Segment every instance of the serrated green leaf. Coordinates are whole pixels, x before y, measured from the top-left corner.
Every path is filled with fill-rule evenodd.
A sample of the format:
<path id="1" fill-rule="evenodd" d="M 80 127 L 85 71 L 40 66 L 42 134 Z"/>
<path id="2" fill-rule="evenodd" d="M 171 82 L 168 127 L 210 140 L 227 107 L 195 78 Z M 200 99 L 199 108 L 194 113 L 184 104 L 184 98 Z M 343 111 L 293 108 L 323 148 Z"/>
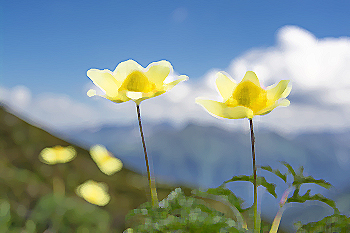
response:
<path id="1" fill-rule="evenodd" d="M 330 206 L 334 209 L 335 213 L 337 213 L 339 212 L 334 201 L 330 199 L 326 198 L 322 195 L 321 194 L 317 194 L 310 196 L 311 189 L 308 189 L 306 193 L 300 197 L 299 192 L 301 190 L 297 189 L 296 189 L 293 194 L 293 196 L 287 199 L 287 202 L 294 202 L 303 203 L 307 201 L 316 200 L 324 203 Z"/>
<path id="2" fill-rule="evenodd" d="M 245 175 L 241 175 L 239 176 L 235 176 L 233 177 L 229 180 L 224 182 L 224 184 L 231 182 L 240 181 L 248 181 L 253 183 L 254 180 L 253 175 L 249 176 Z"/>
<path id="3" fill-rule="evenodd" d="M 293 185 L 295 186 L 299 186 L 303 184 L 309 183 L 313 183 L 318 185 L 320 186 L 328 189 L 332 187 L 332 185 L 328 182 L 322 179 L 317 179 L 319 180 L 312 178 L 314 177 L 309 176 L 307 177 L 297 177 L 297 179 L 293 181 Z"/>
<path id="4" fill-rule="evenodd" d="M 280 178 L 286 183 L 287 181 L 287 176 L 286 174 L 282 174 L 279 170 L 274 170 L 269 166 L 261 166 L 260 168 L 264 170 L 268 171 L 276 175 Z"/>
<path id="5" fill-rule="evenodd" d="M 257 186 L 259 186 L 261 185 L 266 188 L 268 192 L 276 198 L 277 198 L 277 195 L 275 191 L 275 187 L 276 185 L 272 183 L 267 182 L 265 178 L 266 177 L 258 176 L 257 177 Z M 252 183 L 253 185 L 254 183 L 254 179 L 253 175 L 249 176 L 245 175 L 241 175 L 239 176 L 235 176 L 231 179 L 227 181 L 224 182 L 224 184 L 231 182 L 240 181 L 247 181 Z"/>
<path id="6" fill-rule="evenodd" d="M 298 170 L 298 173 L 295 172 L 291 165 L 285 162 L 281 162 L 282 164 L 286 166 L 289 172 L 290 173 L 292 174 L 294 179 L 292 185 L 296 187 L 296 188 L 300 188 L 301 184 L 312 183 L 316 184 L 320 186 L 328 189 L 332 187 L 332 185 L 328 182 L 322 179 L 316 179 L 311 176 L 309 176 L 305 177 L 303 173 L 304 173 L 304 169 L 302 165 Z M 271 170 L 273 169 L 269 168 L 267 169 L 271 169 Z"/>
<path id="7" fill-rule="evenodd" d="M 268 192 L 276 198 L 277 198 L 277 195 L 275 191 L 276 185 L 272 183 L 267 182 L 265 178 L 265 177 L 258 176 L 257 179 L 257 184 L 258 186 L 261 185 L 266 188 Z"/>
<path id="8" fill-rule="evenodd" d="M 288 170 L 293 176 L 294 178 L 296 176 L 296 172 L 294 170 L 291 165 L 286 162 L 280 162 L 285 166 L 286 166 Z"/>
<path id="9" fill-rule="evenodd" d="M 267 165 L 269 166 L 260 166 L 261 169 L 271 172 L 273 172 L 273 168 L 272 170 L 271 166 Z"/>

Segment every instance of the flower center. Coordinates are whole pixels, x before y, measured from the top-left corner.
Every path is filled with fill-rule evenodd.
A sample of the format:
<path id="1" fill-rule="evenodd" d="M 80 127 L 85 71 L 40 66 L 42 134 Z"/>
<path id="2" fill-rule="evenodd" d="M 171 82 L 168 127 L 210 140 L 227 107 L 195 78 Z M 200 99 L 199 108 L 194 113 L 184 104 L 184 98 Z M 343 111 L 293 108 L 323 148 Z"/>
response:
<path id="1" fill-rule="evenodd" d="M 153 91 L 155 88 L 155 84 L 151 83 L 148 79 L 144 74 L 143 72 L 139 71 L 134 71 L 130 73 L 126 78 L 119 89 L 119 91 L 125 90 L 129 91 L 138 92 L 142 92 L 147 93 Z"/>
<path id="2" fill-rule="evenodd" d="M 257 112 L 260 110 L 264 109 L 266 106 L 267 98 L 267 94 L 266 90 L 263 89 L 252 82 L 250 81 L 245 81 L 238 84 L 238 85 L 232 94 L 232 95 L 226 102 L 226 104 L 233 107 L 236 106 L 242 106 L 250 108 L 253 112 Z"/>

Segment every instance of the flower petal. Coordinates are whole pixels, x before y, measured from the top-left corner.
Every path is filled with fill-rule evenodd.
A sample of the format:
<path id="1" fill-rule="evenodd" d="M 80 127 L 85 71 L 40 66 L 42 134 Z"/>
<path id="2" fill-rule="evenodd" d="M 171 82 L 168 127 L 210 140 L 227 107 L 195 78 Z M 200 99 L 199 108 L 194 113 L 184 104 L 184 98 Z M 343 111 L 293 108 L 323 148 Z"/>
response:
<path id="1" fill-rule="evenodd" d="M 232 119 L 236 119 L 247 118 L 252 119 L 254 115 L 253 111 L 250 109 L 246 107 L 242 106 L 238 106 L 234 107 L 229 107 L 224 110 L 224 115 L 228 116 L 226 118 Z"/>
<path id="2" fill-rule="evenodd" d="M 269 113 L 275 108 L 279 106 L 283 106 L 285 107 L 290 105 L 290 101 L 287 99 L 279 99 L 281 100 L 277 101 L 273 104 L 264 109 L 263 109 L 260 111 L 256 113 L 254 114 L 256 115 L 265 115 Z"/>
<path id="3" fill-rule="evenodd" d="M 178 79 L 169 83 L 164 85 L 164 90 L 167 91 L 171 89 L 179 83 L 183 81 L 184 81 L 188 80 L 188 76 L 184 75 L 180 75 Z"/>
<path id="4" fill-rule="evenodd" d="M 281 98 L 284 98 L 288 96 L 291 90 L 291 86 L 288 85 L 290 81 L 288 80 L 281 80 L 277 85 L 275 84 L 271 86 L 267 87 L 266 92 L 267 90 L 267 98 L 273 102 Z"/>
<path id="5" fill-rule="evenodd" d="M 102 97 L 116 103 L 120 103 L 125 102 L 131 100 L 131 99 L 126 96 L 126 91 L 124 91 L 118 92 L 118 95 L 114 97 L 112 97 L 105 95 L 100 95 L 96 94 L 96 91 L 92 89 L 90 89 L 87 94 L 89 97 L 98 96 Z"/>
<path id="6" fill-rule="evenodd" d="M 118 96 L 111 98 L 107 96 L 101 96 L 112 101 L 116 103 L 120 103 L 130 101 L 128 100 L 132 100 L 131 99 L 127 97 L 127 92 L 125 89 L 124 91 L 120 91 L 118 94 Z"/>
<path id="7" fill-rule="evenodd" d="M 148 65 L 147 70 L 145 73 L 146 76 L 149 80 L 150 81 L 155 84 L 157 88 L 161 88 L 163 86 L 163 82 L 165 79 L 169 74 L 169 73 L 173 71 L 173 68 L 169 61 L 163 60 L 162 61 L 154 62 Z"/>
<path id="8" fill-rule="evenodd" d="M 137 105 L 141 105 L 139 104 L 144 100 L 158 96 L 166 92 L 167 91 L 161 90 L 159 91 L 158 91 L 154 93 L 143 93 L 143 94 L 142 98 L 137 99 L 133 99 L 133 100 Z"/>
<path id="9" fill-rule="evenodd" d="M 121 84 L 118 80 L 115 79 L 111 73 L 111 71 L 106 69 L 105 70 L 91 69 L 87 71 L 87 75 L 94 83 L 97 86 L 109 96 L 113 97 L 118 95 L 118 89 Z"/>
<path id="10" fill-rule="evenodd" d="M 253 71 L 247 71 L 244 77 L 241 82 L 247 81 L 251 81 L 252 82 L 259 87 L 260 87 L 260 83 L 256 75 Z"/>
<path id="11" fill-rule="evenodd" d="M 281 106 L 286 107 L 290 105 L 290 101 L 287 99 L 283 99 L 279 100 L 278 106 Z"/>
<path id="12" fill-rule="evenodd" d="M 290 94 L 292 87 L 293 86 L 289 84 L 285 90 L 281 95 L 281 98 L 285 98 Z"/>
<path id="13" fill-rule="evenodd" d="M 225 104 L 224 103 L 206 99 L 196 98 L 196 103 L 200 105 L 208 112 L 212 115 L 216 117 L 221 117 L 231 119 L 249 118 L 253 118 L 254 115 L 252 110 L 243 106 L 229 107 Z"/>
<path id="14" fill-rule="evenodd" d="M 118 80 L 121 84 L 124 80 L 131 72 L 136 70 L 143 71 L 143 67 L 135 61 L 130 59 L 130 60 L 125 61 L 118 64 L 118 65 L 113 72 L 113 76 L 116 78 L 114 79 Z"/>
<path id="15" fill-rule="evenodd" d="M 230 77 L 221 72 L 218 72 L 217 75 L 216 83 L 218 91 L 225 101 L 232 95 L 233 91 L 237 85 L 235 81 Z"/>
<path id="16" fill-rule="evenodd" d="M 127 91 L 126 94 L 127 97 L 133 100 L 135 100 L 139 99 L 143 97 L 143 93 L 141 92 L 139 92 Z"/>

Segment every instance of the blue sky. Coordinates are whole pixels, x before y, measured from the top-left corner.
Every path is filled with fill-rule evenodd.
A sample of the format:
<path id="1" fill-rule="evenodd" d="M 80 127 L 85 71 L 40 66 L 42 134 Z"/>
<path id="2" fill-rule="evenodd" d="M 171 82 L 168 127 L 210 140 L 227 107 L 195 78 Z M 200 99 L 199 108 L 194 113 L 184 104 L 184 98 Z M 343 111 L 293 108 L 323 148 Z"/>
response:
<path id="1" fill-rule="evenodd" d="M 26 95 L 30 97 L 18 111 L 28 115 L 35 121 L 45 125 L 49 121 L 53 124 L 64 126 L 63 117 L 56 123 L 54 118 L 50 120 L 43 119 L 52 116 L 48 113 L 28 113 L 34 106 L 48 106 L 38 100 L 49 97 L 65 101 L 72 105 L 99 111 L 101 107 L 96 107 L 102 101 L 89 99 L 86 95 L 90 81 L 86 75 L 86 71 L 91 68 L 108 69 L 114 70 L 118 63 L 131 58 L 145 66 L 154 61 L 165 59 L 171 62 L 177 73 L 189 75 L 191 84 L 204 82 L 212 69 L 224 70 L 232 75 L 237 73 L 237 60 L 244 60 L 247 64 L 246 69 L 253 69 L 252 63 L 262 66 L 268 63 L 251 58 L 251 53 L 261 57 L 266 57 L 270 50 L 289 50 L 281 47 L 284 36 L 289 35 L 305 44 L 302 38 L 310 36 L 315 38 L 314 46 L 318 46 L 320 40 L 335 39 L 339 45 L 344 37 L 347 45 L 350 35 L 350 2 L 345 1 L 209 1 L 15 1 L 1 1 L 0 32 L 0 62 L 0 101 L 4 102 L 16 109 L 16 103 L 8 96 L 16 92 L 25 92 L 23 99 Z M 305 95 L 310 95 L 310 90 L 317 94 L 327 87 L 327 81 L 323 86 L 318 85 L 306 92 L 296 90 L 293 98 L 302 102 Z M 289 25 L 295 25 L 294 34 L 282 33 L 281 29 Z M 296 87 L 303 87 L 302 78 L 296 76 Z M 343 66 L 349 65 L 348 54 L 343 55 Z M 284 78 L 283 76 L 275 79 L 264 79 L 274 82 Z M 322 48 L 316 47 L 317 51 L 326 56 Z M 347 108 L 341 112 L 348 111 L 348 103 L 340 103 Z M 193 90 L 194 86 L 186 86 L 187 90 Z M 284 75 L 293 80 L 291 73 Z M 338 45 L 337 50 L 340 54 L 342 50 Z M 333 100 L 331 107 L 337 108 Z M 233 77 L 238 81 L 242 77 Z M 339 57 L 334 52 L 333 57 Z"/>

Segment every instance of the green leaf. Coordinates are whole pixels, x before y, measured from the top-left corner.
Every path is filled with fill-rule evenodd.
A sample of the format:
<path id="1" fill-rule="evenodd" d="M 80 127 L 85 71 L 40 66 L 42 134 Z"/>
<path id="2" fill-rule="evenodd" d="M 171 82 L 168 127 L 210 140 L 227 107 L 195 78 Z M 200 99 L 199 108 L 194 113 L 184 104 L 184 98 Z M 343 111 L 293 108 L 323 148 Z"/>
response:
<path id="1" fill-rule="evenodd" d="M 153 207 L 150 202 L 142 204 L 139 208 L 134 210 L 128 214 L 128 218 L 126 220 L 131 223 L 131 226 L 135 232 L 152 232 L 156 233 L 167 232 L 186 232 L 190 233 L 211 232 L 236 232 L 234 233 L 247 232 L 234 220 L 224 216 L 224 214 L 208 206 L 204 200 L 190 196 L 185 196 L 184 192 L 179 188 L 177 188 L 166 197 L 166 198 L 159 202 L 159 207 Z"/>
<path id="2" fill-rule="evenodd" d="M 291 165 L 286 162 L 281 162 L 283 165 L 287 167 L 288 171 L 292 174 L 294 178 L 296 177 L 296 173 L 292 167 Z"/>
<path id="3" fill-rule="evenodd" d="M 312 178 L 314 177 L 309 176 L 307 177 L 299 177 L 295 180 L 293 181 L 293 185 L 296 186 L 300 186 L 301 184 L 312 183 L 316 184 L 320 186 L 328 189 L 332 187 L 332 185 L 328 182 L 322 179 L 317 179 L 319 180 Z"/>
<path id="4" fill-rule="evenodd" d="M 241 213 L 242 209 L 243 199 L 240 198 L 235 195 L 232 191 L 228 189 L 223 186 L 220 186 L 216 188 L 209 188 L 206 192 L 206 193 L 215 195 L 219 195 L 225 197 L 232 206 L 235 206 Z"/>
<path id="5" fill-rule="evenodd" d="M 312 183 L 316 184 L 320 186 L 328 189 L 332 187 L 332 185 L 328 182 L 322 179 L 316 179 L 311 176 L 309 176 L 305 177 L 303 173 L 304 173 L 304 168 L 301 166 L 299 169 L 298 173 L 295 172 L 291 165 L 285 162 L 282 162 L 282 164 L 286 166 L 289 172 L 290 173 L 292 174 L 294 179 L 292 185 L 296 187 L 296 188 L 300 188 L 301 184 Z M 267 169 L 271 169 L 272 170 L 271 168 L 267 168 Z"/>
<path id="6" fill-rule="evenodd" d="M 261 166 L 260 168 L 264 170 L 268 171 L 276 175 L 280 178 L 286 183 L 287 181 L 287 176 L 286 174 L 282 174 L 279 170 L 274 170 L 269 166 Z"/>
<path id="7" fill-rule="evenodd" d="M 334 201 L 330 199 L 326 198 L 322 195 L 321 194 L 317 194 L 310 196 L 310 193 L 311 189 L 308 189 L 306 193 L 304 195 L 300 196 L 299 191 L 301 190 L 297 189 L 296 189 L 293 194 L 293 196 L 287 199 L 287 201 L 288 203 L 293 202 L 303 203 L 307 201 L 316 200 L 324 203 L 330 206 L 334 209 L 335 213 L 337 213 L 339 212 Z"/>
<path id="8" fill-rule="evenodd" d="M 277 198 L 277 195 L 275 191 L 275 187 L 276 185 L 272 183 L 267 182 L 265 178 L 266 177 L 258 176 L 257 177 L 257 186 L 261 186 L 260 185 L 266 188 L 268 192 L 276 198 Z M 240 181 L 247 181 L 252 183 L 253 185 L 254 183 L 254 179 L 253 175 L 249 176 L 245 175 L 241 175 L 239 176 L 235 176 L 231 179 L 227 181 L 224 182 L 224 184 L 231 182 Z"/>
<path id="9" fill-rule="evenodd" d="M 265 177 L 258 176 L 257 178 L 257 182 L 258 186 L 261 185 L 266 188 L 268 192 L 276 198 L 277 198 L 277 193 L 276 195 L 275 189 L 276 185 L 272 183 L 267 182 L 265 178 Z"/>

